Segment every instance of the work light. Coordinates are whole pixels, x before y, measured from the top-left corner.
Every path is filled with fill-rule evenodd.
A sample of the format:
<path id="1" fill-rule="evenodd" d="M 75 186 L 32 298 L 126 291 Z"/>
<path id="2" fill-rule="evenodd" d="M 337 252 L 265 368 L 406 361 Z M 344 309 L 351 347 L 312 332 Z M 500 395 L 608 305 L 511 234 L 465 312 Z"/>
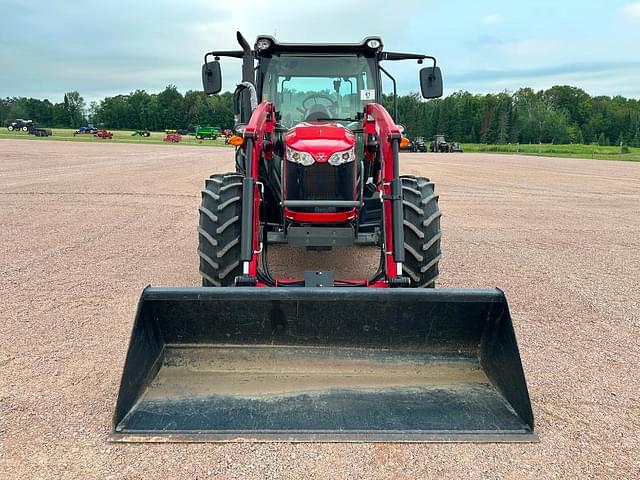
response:
<path id="1" fill-rule="evenodd" d="M 380 47 L 381 46 L 381 42 L 379 40 L 375 39 L 371 39 L 367 41 L 367 46 L 372 49 L 376 49 Z"/>
<path id="2" fill-rule="evenodd" d="M 265 38 L 261 38 L 257 40 L 256 45 L 257 49 L 263 51 L 263 50 L 267 50 L 271 46 L 271 42 L 269 39 Z"/>

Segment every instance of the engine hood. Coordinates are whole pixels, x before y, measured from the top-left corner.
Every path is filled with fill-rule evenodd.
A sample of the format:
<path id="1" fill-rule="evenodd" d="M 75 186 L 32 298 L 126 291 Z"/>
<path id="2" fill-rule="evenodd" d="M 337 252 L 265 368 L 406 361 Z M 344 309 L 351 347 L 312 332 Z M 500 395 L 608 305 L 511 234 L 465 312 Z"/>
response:
<path id="1" fill-rule="evenodd" d="M 303 122 L 296 125 L 287 132 L 285 136 L 285 144 L 291 148 L 300 151 L 307 152 L 313 156 L 316 162 L 321 163 L 326 163 L 332 154 L 352 148 L 355 144 L 355 136 L 353 132 L 340 124 L 332 122 Z"/>

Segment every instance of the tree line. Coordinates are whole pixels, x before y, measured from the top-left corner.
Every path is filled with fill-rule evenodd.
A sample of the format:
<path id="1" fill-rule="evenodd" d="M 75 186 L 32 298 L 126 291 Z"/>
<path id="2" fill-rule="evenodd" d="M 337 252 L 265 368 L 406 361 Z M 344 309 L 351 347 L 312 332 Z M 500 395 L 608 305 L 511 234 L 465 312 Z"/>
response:
<path id="1" fill-rule="evenodd" d="M 116 129 L 145 129 L 157 131 L 168 129 L 193 129 L 199 125 L 217 126 L 223 128 L 233 128 L 234 118 L 232 107 L 232 94 L 228 92 L 215 96 L 208 96 L 200 91 L 187 91 L 183 96 L 174 85 L 170 85 L 158 94 L 150 94 L 143 90 L 137 90 L 127 95 L 119 95 L 112 97 L 107 97 L 98 104 L 92 105 L 90 112 L 90 117 L 94 124 Z"/>
<path id="2" fill-rule="evenodd" d="M 513 93 L 477 94 L 461 91 L 442 99 L 423 101 L 417 93 L 398 97 L 398 123 L 404 124 L 408 137 L 424 136 L 428 138 L 439 133 L 445 134 L 449 140 L 467 143 L 538 143 L 620 145 L 640 146 L 640 101 L 619 96 L 591 96 L 583 90 L 570 86 L 555 86 L 546 90 L 535 91 L 530 88 L 523 88 Z M 198 125 L 210 125 L 226 128 L 233 128 L 232 95 L 229 91 L 211 98 L 199 91 L 188 91 L 183 95 L 172 84 L 159 93 L 149 93 L 143 90 L 137 90 L 126 95 L 111 96 L 87 106 L 78 92 L 67 92 L 60 103 L 53 103 L 48 100 L 19 97 L 0 99 L 0 122 L 4 123 L 17 118 L 31 119 L 41 126 L 77 128 L 86 122 L 107 128 L 163 130 L 169 128 L 190 129 Z M 382 103 L 392 112 L 393 98 L 385 95 Z"/>
<path id="3" fill-rule="evenodd" d="M 87 106 L 82 96 L 77 92 L 65 93 L 63 102 L 55 104 L 48 100 L 20 97 L 0 99 L 0 124 L 5 125 L 9 122 L 18 118 L 33 120 L 39 126 L 55 128 L 78 128 L 89 123 L 105 128 L 120 129 L 146 129 L 154 131 L 161 131 L 167 129 L 192 129 L 198 125 L 209 125 L 232 129 L 234 121 L 232 109 L 232 93 L 226 92 L 217 96 L 209 97 L 200 91 L 187 91 L 183 96 L 174 85 L 169 85 L 160 93 L 149 93 L 143 90 L 137 90 L 128 94 L 107 97 L 99 102 L 92 102 Z"/>
<path id="4" fill-rule="evenodd" d="M 0 125 L 5 126 L 12 121 L 18 119 L 33 120 L 37 125 L 45 127 L 74 127 L 79 126 L 85 121 L 86 111 L 86 106 L 84 100 L 77 91 L 64 93 L 63 101 L 55 104 L 46 99 L 42 100 L 38 99 L 22 97 L 17 97 L 0 99 Z"/>
<path id="5" fill-rule="evenodd" d="M 546 90 L 535 91 L 530 88 L 523 88 L 513 93 L 506 92 L 482 95 L 465 92 L 457 92 L 445 98 L 423 103 L 417 94 L 398 97 L 398 122 L 405 125 L 409 136 L 421 135 L 429 137 L 442 132 L 452 140 L 467 143 L 484 143 L 493 144 L 524 143 L 587 144 L 640 146 L 640 100 L 620 97 L 591 96 L 581 89 L 570 86 L 555 86 Z M 388 109 L 392 109 L 392 98 L 385 97 L 384 102 Z"/>

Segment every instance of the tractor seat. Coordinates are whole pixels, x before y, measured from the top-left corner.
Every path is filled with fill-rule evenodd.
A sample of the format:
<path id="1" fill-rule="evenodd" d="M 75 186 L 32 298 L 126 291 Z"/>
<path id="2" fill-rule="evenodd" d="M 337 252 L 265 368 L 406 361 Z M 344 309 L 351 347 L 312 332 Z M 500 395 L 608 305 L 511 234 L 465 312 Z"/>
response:
<path id="1" fill-rule="evenodd" d="M 330 118 L 331 115 L 325 106 L 318 104 L 313 104 L 310 108 L 305 121 L 318 121 L 321 119 L 325 119 Z"/>

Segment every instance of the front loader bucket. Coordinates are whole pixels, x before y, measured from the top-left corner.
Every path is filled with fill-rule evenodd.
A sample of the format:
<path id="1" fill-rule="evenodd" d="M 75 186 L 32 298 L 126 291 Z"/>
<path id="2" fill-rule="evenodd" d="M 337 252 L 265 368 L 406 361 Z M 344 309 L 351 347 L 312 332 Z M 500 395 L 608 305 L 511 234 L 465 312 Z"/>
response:
<path id="1" fill-rule="evenodd" d="M 147 288 L 142 292 L 124 369 L 113 422 L 112 441 L 397 441 L 401 442 L 452 441 L 493 442 L 535 441 L 532 410 L 506 299 L 498 290 L 321 288 Z"/>

